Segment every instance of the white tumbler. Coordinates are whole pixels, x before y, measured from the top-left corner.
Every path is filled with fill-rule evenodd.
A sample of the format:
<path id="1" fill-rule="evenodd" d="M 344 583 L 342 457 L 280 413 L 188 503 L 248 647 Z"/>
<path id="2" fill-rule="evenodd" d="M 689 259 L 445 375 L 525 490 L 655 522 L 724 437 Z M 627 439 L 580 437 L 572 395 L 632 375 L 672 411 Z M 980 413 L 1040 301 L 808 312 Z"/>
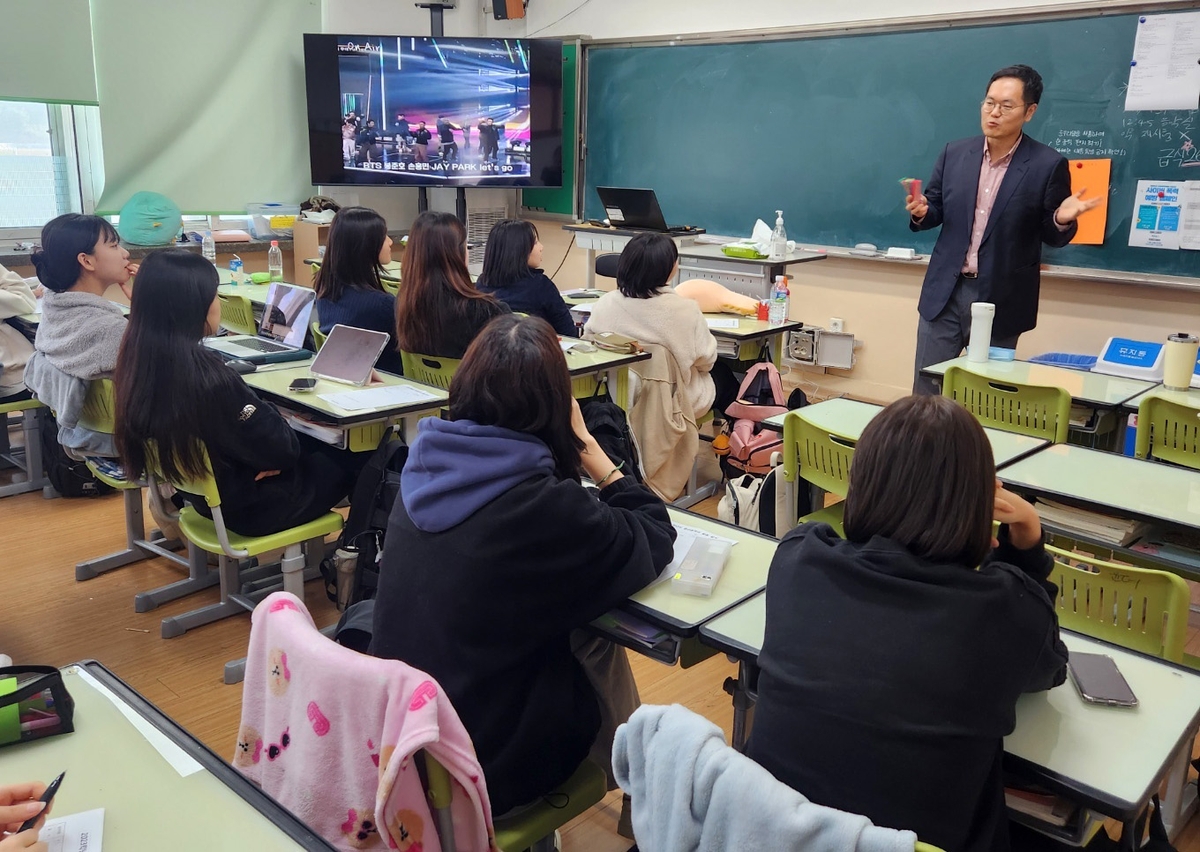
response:
<path id="1" fill-rule="evenodd" d="M 1165 351 L 1163 385 L 1169 389 L 1176 390 L 1184 390 L 1188 388 L 1195 370 L 1198 352 L 1200 348 L 1200 338 L 1186 333 L 1176 333 L 1168 336 Z"/>
<path id="2" fill-rule="evenodd" d="M 969 339 L 967 347 L 967 361 L 972 362 L 984 362 L 988 360 L 991 338 L 992 327 L 995 311 L 995 305 L 987 302 L 973 302 L 971 306 L 972 321 Z"/>

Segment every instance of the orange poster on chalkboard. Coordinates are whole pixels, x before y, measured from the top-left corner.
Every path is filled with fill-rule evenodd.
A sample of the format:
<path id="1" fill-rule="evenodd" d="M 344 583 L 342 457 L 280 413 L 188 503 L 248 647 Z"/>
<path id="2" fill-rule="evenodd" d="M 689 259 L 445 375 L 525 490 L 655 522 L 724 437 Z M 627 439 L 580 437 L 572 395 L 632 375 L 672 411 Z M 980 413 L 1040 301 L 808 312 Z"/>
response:
<path id="1" fill-rule="evenodd" d="M 1110 185 L 1111 159 L 1081 159 L 1069 161 L 1072 193 L 1085 189 L 1084 198 L 1090 199 L 1100 196 L 1101 204 L 1078 217 L 1079 228 L 1071 243 L 1079 245 L 1101 245 L 1104 241 Z"/>

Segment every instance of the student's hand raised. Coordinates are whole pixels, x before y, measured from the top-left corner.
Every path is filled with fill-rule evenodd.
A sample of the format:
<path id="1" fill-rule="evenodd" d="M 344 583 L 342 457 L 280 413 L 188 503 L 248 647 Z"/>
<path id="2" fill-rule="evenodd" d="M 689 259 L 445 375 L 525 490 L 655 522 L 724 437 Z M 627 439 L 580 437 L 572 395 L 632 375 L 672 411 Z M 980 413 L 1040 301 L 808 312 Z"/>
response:
<path id="1" fill-rule="evenodd" d="M 1019 549 L 1025 550 L 1035 547 L 1042 539 L 1042 528 L 1040 518 L 1032 505 L 1021 497 L 1004 489 L 1001 483 L 997 480 L 994 502 L 994 520 L 1008 525 L 1010 542 Z"/>

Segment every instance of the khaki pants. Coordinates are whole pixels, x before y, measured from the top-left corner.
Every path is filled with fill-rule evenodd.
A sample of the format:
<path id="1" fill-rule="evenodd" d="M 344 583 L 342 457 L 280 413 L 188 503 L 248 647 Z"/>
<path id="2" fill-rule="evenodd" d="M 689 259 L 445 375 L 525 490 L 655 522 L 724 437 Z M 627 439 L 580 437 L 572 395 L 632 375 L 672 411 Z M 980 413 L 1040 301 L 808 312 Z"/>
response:
<path id="1" fill-rule="evenodd" d="M 576 630 L 571 633 L 572 653 L 582 665 L 600 705 L 601 726 L 588 758 L 604 768 L 608 781 L 608 790 L 618 789 L 612 770 L 612 751 L 616 728 L 625 722 L 640 703 L 637 687 L 624 648 L 583 630 Z"/>

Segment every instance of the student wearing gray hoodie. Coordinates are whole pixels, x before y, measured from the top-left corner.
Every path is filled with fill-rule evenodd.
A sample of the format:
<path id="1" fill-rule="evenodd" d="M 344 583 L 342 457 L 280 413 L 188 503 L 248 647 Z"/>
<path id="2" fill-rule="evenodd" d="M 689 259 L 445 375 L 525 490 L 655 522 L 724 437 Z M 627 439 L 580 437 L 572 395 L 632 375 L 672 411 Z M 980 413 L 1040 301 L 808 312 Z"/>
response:
<path id="1" fill-rule="evenodd" d="M 572 395 L 565 359 L 552 328 L 541 318 L 505 315 L 492 320 L 473 341 L 450 387 L 450 419 L 425 418 L 410 451 L 385 539 L 373 629 L 372 654 L 406 662 L 429 673 L 441 684 L 470 734 L 483 767 L 494 812 L 500 814 L 546 794 L 568 778 L 589 754 L 608 769 L 614 732 L 639 703 L 624 651 L 598 639 L 581 640 L 578 631 L 652 581 L 672 561 L 675 532 L 663 502 L 633 477 L 623 475 L 587 431 Z M 582 486 L 581 475 L 598 484 L 598 496 Z"/>

